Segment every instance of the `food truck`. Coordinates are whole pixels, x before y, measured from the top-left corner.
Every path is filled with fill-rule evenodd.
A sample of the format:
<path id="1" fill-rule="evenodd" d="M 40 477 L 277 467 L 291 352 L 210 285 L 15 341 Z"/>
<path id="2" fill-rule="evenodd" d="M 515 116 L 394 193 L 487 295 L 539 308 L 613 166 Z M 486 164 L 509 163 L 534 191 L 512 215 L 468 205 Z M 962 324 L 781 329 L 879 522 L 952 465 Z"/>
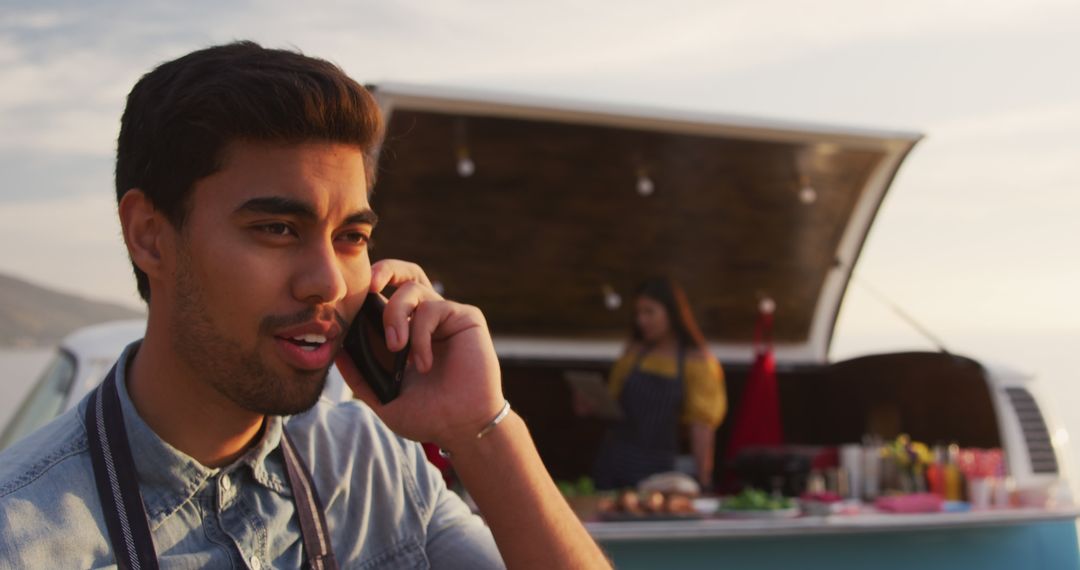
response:
<path id="1" fill-rule="evenodd" d="M 557 480 L 572 481 L 587 476 L 607 422 L 574 415 L 569 377 L 606 374 L 628 336 L 631 296 L 638 283 L 655 274 L 673 277 L 684 287 L 712 351 L 724 365 L 731 412 L 717 436 L 718 479 L 739 466 L 725 451 L 754 356 L 754 333 L 763 300 L 773 306 L 772 342 L 784 445 L 757 454 L 779 460 L 770 477 L 784 495 L 805 492 L 813 473 L 789 467 L 802 459 L 857 449 L 876 458 L 880 470 L 889 467 L 886 441 L 923 442 L 960 457 L 996 457 L 994 471 L 964 487 L 962 499 L 920 505 L 883 479 L 870 497 L 865 486 L 844 493 L 855 500 L 836 510 L 728 513 L 721 509 L 689 514 L 606 518 L 583 512 L 587 527 L 620 568 L 913 568 L 1078 568 L 1076 517 L 1065 472 L 1064 429 L 1044 412 L 1044 400 L 1032 378 L 946 351 L 878 354 L 830 363 L 829 346 L 843 297 L 869 229 L 899 168 L 921 137 L 918 133 L 826 126 L 538 99 L 400 85 L 380 85 L 373 89 L 388 122 L 371 204 L 381 214 L 376 255 L 418 261 L 447 297 L 483 308 L 496 342 L 508 398 L 528 422 L 544 461 Z M 754 463 L 753 453 L 743 453 L 742 465 Z M 863 472 L 864 483 L 883 474 Z"/>
<path id="2" fill-rule="evenodd" d="M 482 307 L 494 337 L 508 398 L 527 421 L 545 463 L 557 481 L 578 481 L 587 476 L 609 421 L 574 414 L 572 379 L 605 376 L 628 335 L 632 291 L 648 276 L 670 275 L 684 286 L 710 348 L 724 365 L 730 413 L 716 437 L 717 481 L 728 480 L 787 497 L 781 509 L 742 512 L 697 496 L 693 512 L 610 517 L 594 509 L 578 509 L 587 527 L 620 568 L 1079 568 L 1076 516 L 1066 471 L 1065 431 L 1048 411 L 1036 379 L 947 351 L 873 354 L 841 362 L 829 361 L 829 347 L 838 312 L 871 223 L 919 134 L 578 103 L 401 85 L 373 86 L 388 127 L 379 158 L 371 203 L 380 216 L 374 256 L 417 261 L 445 297 Z M 68 338 L 0 440 L 3 447 L 56 413 L 74 405 L 101 377 L 126 343 L 140 335 L 144 325 L 140 321 L 91 327 Z M 763 303 L 771 306 L 771 344 L 784 444 L 745 450 L 732 459 L 727 448 L 748 381 Z M 984 479 L 972 477 L 960 497 L 941 497 L 919 485 L 935 467 L 959 469 L 962 457 L 985 457 L 997 460 Z M 821 483 L 842 500 L 822 506 L 788 499 L 821 497 Z M 916 441 L 948 455 L 917 459 Z M 335 370 L 331 397 L 348 397 Z M 846 457 L 858 456 L 858 482 Z"/>

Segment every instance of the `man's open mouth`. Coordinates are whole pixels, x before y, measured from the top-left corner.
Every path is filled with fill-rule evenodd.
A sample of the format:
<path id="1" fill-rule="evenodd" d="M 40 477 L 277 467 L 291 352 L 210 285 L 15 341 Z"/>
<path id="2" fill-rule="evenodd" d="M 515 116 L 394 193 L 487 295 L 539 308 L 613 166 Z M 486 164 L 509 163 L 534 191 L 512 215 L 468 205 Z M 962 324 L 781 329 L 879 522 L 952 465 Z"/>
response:
<path id="1" fill-rule="evenodd" d="M 317 349 L 327 342 L 327 339 L 325 335 L 317 334 L 304 334 L 285 339 L 298 346 L 303 350 L 309 352 Z"/>

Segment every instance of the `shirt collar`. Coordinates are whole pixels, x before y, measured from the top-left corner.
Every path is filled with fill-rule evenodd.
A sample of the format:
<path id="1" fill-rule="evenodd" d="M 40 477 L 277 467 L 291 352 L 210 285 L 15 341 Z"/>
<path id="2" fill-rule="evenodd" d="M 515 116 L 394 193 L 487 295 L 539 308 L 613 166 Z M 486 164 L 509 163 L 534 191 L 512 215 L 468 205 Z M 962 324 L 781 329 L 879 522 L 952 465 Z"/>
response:
<path id="1" fill-rule="evenodd" d="M 222 472 L 231 473 L 246 467 L 256 482 L 277 493 L 291 497 L 291 490 L 287 484 L 282 454 L 279 449 L 283 431 L 283 422 L 281 416 L 267 416 L 259 441 L 243 455 L 231 464 L 222 468 L 210 468 L 173 447 L 158 436 L 136 411 L 127 390 L 126 371 L 141 342 L 136 341 L 125 348 L 116 366 L 116 384 L 125 426 L 137 473 L 143 500 L 151 526 L 155 527 L 197 493 L 209 479 Z"/>

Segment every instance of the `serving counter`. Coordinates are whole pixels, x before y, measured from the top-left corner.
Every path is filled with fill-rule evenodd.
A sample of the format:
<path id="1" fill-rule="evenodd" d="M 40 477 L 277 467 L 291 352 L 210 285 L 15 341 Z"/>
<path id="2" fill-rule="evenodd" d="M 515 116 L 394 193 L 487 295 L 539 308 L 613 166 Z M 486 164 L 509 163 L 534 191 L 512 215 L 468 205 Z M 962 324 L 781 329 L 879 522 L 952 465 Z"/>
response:
<path id="1" fill-rule="evenodd" d="M 590 522 L 585 525 L 620 569 L 651 568 L 752 568 L 756 570 L 802 568 L 857 569 L 1046 569 L 1080 569 L 1076 521 L 1080 511 L 1078 507 L 1038 509 L 1008 509 L 954 513 L 910 514 L 866 514 L 757 520 L 712 518 L 697 520 Z"/>

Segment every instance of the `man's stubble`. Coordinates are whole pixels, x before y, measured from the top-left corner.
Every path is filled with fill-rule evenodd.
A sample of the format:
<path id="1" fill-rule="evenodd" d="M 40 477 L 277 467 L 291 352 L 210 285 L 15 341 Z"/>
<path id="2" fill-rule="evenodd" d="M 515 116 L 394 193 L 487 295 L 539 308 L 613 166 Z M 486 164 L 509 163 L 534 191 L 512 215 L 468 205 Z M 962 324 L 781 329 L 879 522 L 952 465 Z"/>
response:
<path id="1" fill-rule="evenodd" d="M 177 249 L 176 310 L 170 325 L 174 349 L 178 355 L 198 377 L 197 381 L 204 382 L 241 408 L 261 414 L 276 415 L 293 415 L 309 409 L 318 401 L 326 381 L 328 368 L 317 372 L 294 371 L 284 375 L 271 370 L 259 355 L 255 346 L 246 349 L 239 341 L 226 337 L 215 324 L 206 303 L 204 290 L 194 272 L 191 256 L 183 242 Z M 263 341 L 271 338 L 272 323 L 308 320 L 315 311 L 310 309 L 303 314 L 284 317 L 265 317 L 258 325 L 258 340 Z"/>

